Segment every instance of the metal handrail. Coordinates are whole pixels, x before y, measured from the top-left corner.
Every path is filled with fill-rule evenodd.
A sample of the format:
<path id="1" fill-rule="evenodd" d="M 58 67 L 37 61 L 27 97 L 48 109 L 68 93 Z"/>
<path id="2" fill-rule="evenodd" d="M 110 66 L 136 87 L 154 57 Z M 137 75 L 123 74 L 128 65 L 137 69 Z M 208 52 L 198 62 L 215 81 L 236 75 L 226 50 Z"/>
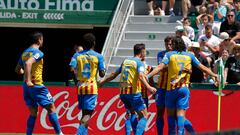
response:
<path id="1" fill-rule="evenodd" d="M 127 20 L 130 14 L 134 12 L 131 12 L 133 8 L 133 4 L 134 0 L 119 0 L 119 2 L 115 11 L 115 13 L 106 39 L 104 45 L 102 52 L 102 54 L 105 60 L 106 65 L 106 69 L 107 71 L 111 60 L 111 58 L 114 54 L 115 51 L 116 53 L 116 50 L 121 39 L 123 34 L 122 34 L 127 22 Z"/>

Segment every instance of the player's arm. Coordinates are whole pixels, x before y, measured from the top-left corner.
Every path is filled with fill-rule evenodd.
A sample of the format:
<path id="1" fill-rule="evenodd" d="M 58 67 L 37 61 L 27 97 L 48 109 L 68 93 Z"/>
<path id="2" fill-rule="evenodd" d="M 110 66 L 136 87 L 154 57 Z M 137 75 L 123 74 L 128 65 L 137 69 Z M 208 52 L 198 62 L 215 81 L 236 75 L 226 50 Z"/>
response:
<path id="1" fill-rule="evenodd" d="M 213 77 L 214 77 L 218 84 L 219 81 L 218 78 L 218 75 L 214 73 L 208 68 L 202 64 L 199 64 L 198 67 L 201 71 L 206 73 Z"/>
<path id="2" fill-rule="evenodd" d="M 154 81 L 153 77 L 151 77 L 147 80 L 149 80 L 149 84 L 152 86 L 154 86 Z M 152 66 L 150 72 L 154 70 L 153 69 Z"/>
<path id="3" fill-rule="evenodd" d="M 100 81 L 99 86 L 100 87 L 102 87 L 105 83 L 109 82 L 117 77 L 117 76 L 121 73 L 117 71 L 113 73 L 112 73 L 108 76 L 102 80 Z"/>
<path id="4" fill-rule="evenodd" d="M 18 61 L 18 62 L 15 68 L 15 72 L 18 74 L 24 74 L 23 63 L 21 57 Z"/>
<path id="5" fill-rule="evenodd" d="M 17 65 L 15 68 L 15 72 L 18 74 L 24 74 L 24 71 L 22 66 L 18 64 Z"/>
<path id="6" fill-rule="evenodd" d="M 157 74 L 162 70 L 164 69 L 165 64 L 164 63 L 160 63 L 160 64 L 156 66 L 153 70 L 153 71 L 150 72 L 147 76 L 147 78 L 150 78 Z"/>
<path id="7" fill-rule="evenodd" d="M 31 80 L 32 76 L 31 75 L 32 64 L 36 62 L 36 60 L 32 57 L 28 59 L 25 64 L 25 72 L 24 70 L 25 74 L 25 79 L 27 80 L 25 80 L 27 85 L 29 86 L 33 86 L 34 85 Z"/>
<path id="8" fill-rule="evenodd" d="M 104 77 L 105 75 L 105 70 L 101 70 L 100 72 L 99 70 L 99 75 L 100 77 Z"/>
<path id="9" fill-rule="evenodd" d="M 149 85 L 148 81 L 147 83 L 146 74 L 145 76 L 144 72 L 140 72 L 139 75 L 139 77 L 141 81 L 148 90 L 153 94 L 156 92 L 156 88 L 153 87 Z"/>
<path id="10" fill-rule="evenodd" d="M 98 57 L 99 61 L 99 66 L 98 64 L 99 68 L 99 75 L 100 77 L 104 77 L 105 75 L 105 70 L 106 72 L 105 68 L 104 59 L 102 55 L 101 55 Z"/>
<path id="11" fill-rule="evenodd" d="M 154 68 L 152 72 L 150 72 L 147 76 L 148 79 L 152 77 L 157 74 L 165 68 L 166 68 L 166 66 L 169 62 L 170 53 L 166 53 L 162 60 L 160 64 L 159 64 Z"/>

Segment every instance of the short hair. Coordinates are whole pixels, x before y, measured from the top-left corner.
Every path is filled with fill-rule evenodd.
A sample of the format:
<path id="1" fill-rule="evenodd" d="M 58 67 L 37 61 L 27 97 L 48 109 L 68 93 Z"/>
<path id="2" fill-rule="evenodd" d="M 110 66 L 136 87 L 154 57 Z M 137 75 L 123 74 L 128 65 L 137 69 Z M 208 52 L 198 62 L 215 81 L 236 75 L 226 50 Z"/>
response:
<path id="1" fill-rule="evenodd" d="M 33 44 L 37 44 L 39 40 L 39 39 L 43 37 L 43 34 L 40 32 L 35 32 L 31 33 L 29 37 L 30 37 L 29 40 L 29 44 L 32 45 Z"/>
<path id="2" fill-rule="evenodd" d="M 208 14 L 204 14 L 200 17 L 202 18 L 207 17 L 209 21 L 209 18 Z"/>
<path id="3" fill-rule="evenodd" d="M 205 29 L 211 29 L 212 31 L 212 25 L 211 24 L 207 24 L 205 27 Z"/>
<path id="4" fill-rule="evenodd" d="M 173 36 L 169 36 L 165 37 L 164 41 L 165 43 L 173 40 Z"/>
<path id="5" fill-rule="evenodd" d="M 174 37 L 173 42 L 173 50 L 178 51 L 182 52 L 180 51 L 186 51 L 186 46 L 182 38 L 180 37 Z"/>
<path id="6" fill-rule="evenodd" d="M 190 18 L 189 17 L 185 17 L 184 19 L 183 17 L 183 21 L 187 21 L 191 22 Z"/>
<path id="7" fill-rule="evenodd" d="M 226 15 L 227 15 L 232 12 L 234 13 L 234 17 L 236 15 L 235 10 L 236 9 L 231 9 L 233 10 L 228 10 Z"/>
<path id="8" fill-rule="evenodd" d="M 94 47 L 95 45 L 96 38 L 95 37 L 92 33 L 88 33 L 84 35 L 82 39 L 82 42 L 84 50 L 88 50 Z"/>
<path id="9" fill-rule="evenodd" d="M 139 44 L 134 45 L 134 56 L 140 54 L 143 49 L 145 49 L 145 44 L 141 43 Z"/>

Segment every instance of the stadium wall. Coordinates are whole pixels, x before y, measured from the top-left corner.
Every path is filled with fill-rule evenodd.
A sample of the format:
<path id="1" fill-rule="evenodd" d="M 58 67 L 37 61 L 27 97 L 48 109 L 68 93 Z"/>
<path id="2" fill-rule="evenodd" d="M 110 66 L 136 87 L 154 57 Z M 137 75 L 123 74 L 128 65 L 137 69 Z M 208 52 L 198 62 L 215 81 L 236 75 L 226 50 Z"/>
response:
<path id="1" fill-rule="evenodd" d="M 96 110 L 94 113 L 90 123 L 89 132 L 90 135 L 111 134 L 117 133 L 124 134 L 124 122 L 125 110 L 123 105 L 118 96 L 119 92 L 118 88 L 114 87 L 109 87 L 107 88 L 100 88 Z M 26 122 L 28 115 L 28 111 L 23 99 L 23 92 L 20 84 L 12 83 L 14 84 L 0 84 L 0 100 L 1 106 L 0 117 L 0 133 L 24 133 L 26 128 Z M 191 92 L 190 108 L 187 113 L 187 117 L 192 123 L 197 132 L 217 131 L 217 96 L 213 94 L 213 92 L 209 90 L 193 89 Z M 67 134 L 75 134 L 78 126 L 79 120 L 81 117 L 81 111 L 78 110 L 77 105 L 77 92 L 75 87 L 66 87 L 58 83 L 58 85 L 53 85 L 49 82 L 47 86 L 51 92 L 54 98 L 57 111 L 62 129 Z M 239 115 L 240 109 L 238 105 L 240 104 L 240 92 L 235 92 L 229 96 L 222 97 L 221 130 L 228 130 L 230 129 L 239 128 L 240 119 Z M 35 133 L 49 134 L 54 132 L 49 123 L 46 110 L 40 108 L 36 126 L 34 130 Z M 156 120 L 156 109 L 154 100 L 150 98 L 149 110 L 150 114 L 147 123 L 146 134 L 156 135 L 155 118 Z M 165 124 L 165 133 L 167 133 L 167 124 Z"/>

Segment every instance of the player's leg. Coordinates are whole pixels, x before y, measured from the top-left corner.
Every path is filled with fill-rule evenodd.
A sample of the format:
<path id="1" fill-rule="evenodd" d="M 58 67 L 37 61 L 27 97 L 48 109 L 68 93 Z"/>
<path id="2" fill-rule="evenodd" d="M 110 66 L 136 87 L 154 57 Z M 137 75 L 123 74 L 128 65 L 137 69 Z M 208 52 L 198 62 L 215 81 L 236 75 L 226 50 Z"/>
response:
<path id="1" fill-rule="evenodd" d="M 92 114 L 94 110 L 82 110 L 82 118 L 80 122 L 79 129 L 78 127 L 77 135 L 87 135 L 88 133 L 88 128 L 90 119 Z"/>
<path id="2" fill-rule="evenodd" d="M 185 118 L 184 127 L 189 134 L 191 135 L 195 135 L 195 131 L 193 127 L 191 122 L 189 122 L 191 121 Z"/>
<path id="3" fill-rule="evenodd" d="M 185 116 L 186 110 L 182 109 L 177 109 L 177 123 L 178 135 L 184 135 L 184 128 Z"/>
<path id="4" fill-rule="evenodd" d="M 131 128 L 132 130 L 131 126 L 132 128 L 131 123 L 131 114 L 129 110 L 126 111 L 126 115 L 125 128 L 125 135 L 131 135 Z"/>
<path id="5" fill-rule="evenodd" d="M 123 103 L 124 103 L 124 107 L 125 107 L 127 111 L 127 115 L 125 125 L 125 134 L 129 134 L 131 131 L 131 126 L 135 134 L 136 128 L 136 127 L 138 120 L 137 122 L 137 117 L 133 108 L 131 105 L 130 98 L 131 100 L 131 95 L 127 94 L 120 94 L 120 98 Z"/>
<path id="6" fill-rule="evenodd" d="M 190 95 L 189 89 L 186 87 L 181 87 L 183 88 L 179 88 L 178 91 L 178 95 L 179 95 L 178 97 L 176 107 L 177 105 L 177 123 L 178 131 L 178 135 L 184 135 L 184 129 L 185 117 L 186 111 L 189 107 L 189 103 Z"/>
<path id="7" fill-rule="evenodd" d="M 155 99 L 156 98 L 157 114 L 156 123 L 158 135 L 163 135 L 164 120 L 165 104 L 165 94 L 166 90 L 160 89 L 158 89 L 156 95 Z"/>
<path id="8" fill-rule="evenodd" d="M 142 96 L 141 93 L 136 93 L 138 94 L 134 94 L 130 95 L 132 96 L 132 99 L 131 104 L 136 112 L 137 112 L 139 120 L 138 119 L 138 123 L 136 129 L 136 134 L 134 135 L 142 135 L 144 132 L 146 126 L 148 113 L 146 107 L 146 103 L 145 105 L 143 98 L 142 100 Z"/>
<path id="9" fill-rule="evenodd" d="M 96 106 L 97 96 L 96 94 L 87 94 L 85 95 L 78 95 L 78 108 L 81 109 L 82 109 L 82 117 L 80 122 L 79 127 L 77 131 L 77 135 L 86 135 L 88 132 L 88 127 L 90 119 L 92 114 L 95 109 Z"/>
<path id="10" fill-rule="evenodd" d="M 32 92 L 34 93 L 36 101 L 37 101 L 39 105 L 40 105 L 47 110 L 48 114 L 48 116 L 49 120 L 53 127 L 56 133 L 57 134 L 61 135 L 62 133 L 59 121 L 58 120 L 58 115 L 57 117 L 55 106 L 53 102 L 53 98 L 50 93 L 48 89 L 44 86 L 36 86 L 36 85 L 31 89 L 35 89 Z"/>
<path id="11" fill-rule="evenodd" d="M 30 112 L 30 114 L 27 121 L 27 128 L 26 135 L 32 135 L 35 124 L 35 123 L 37 116 L 38 111 L 38 107 L 28 107 Z"/>
<path id="12" fill-rule="evenodd" d="M 136 130 L 136 127 L 138 122 L 136 112 L 132 109 L 128 110 L 127 110 L 126 114 L 125 129 L 125 133 L 126 135 L 130 135 L 131 133 L 131 129 L 132 129 L 135 135 Z"/>
<path id="13" fill-rule="evenodd" d="M 168 123 L 168 134 L 171 135 L 175 135 L 176 133 L 176 106 L 177 94 L 177 90 L 175 89 L 176 90 L 172 90 L 166 91 L 165 104 L 166 104 Z"/>
<path id="14" fill-rule="evenodd" d="M 45 107 L 44 107 L 48 112 L 48 116 L 49 120 L 52 125 L 54 129 L 57 134 L 61 135 L 64 133 L 62 133 L 60 125 L 57 114 L 56 113 L 55 105 L 53 103 L 51 104 L 50 104 Z"/>
<path id="15" fill-rule="evenodd" d="M 28 118 L 27 123 L 26 135 L 32 135 L 34 128 L 37 116 L 38 111 L 38 107 L 37 103 L 34 99 L 34 95 L 35 94 L 31 93 L 31 89 L 32 88 L 28 87 L 24 82 L 23 87 L 24 93 L 23 91 L 24 100 L 26 104 L 27 105 L 30 112 L 30 114 Z"/>

